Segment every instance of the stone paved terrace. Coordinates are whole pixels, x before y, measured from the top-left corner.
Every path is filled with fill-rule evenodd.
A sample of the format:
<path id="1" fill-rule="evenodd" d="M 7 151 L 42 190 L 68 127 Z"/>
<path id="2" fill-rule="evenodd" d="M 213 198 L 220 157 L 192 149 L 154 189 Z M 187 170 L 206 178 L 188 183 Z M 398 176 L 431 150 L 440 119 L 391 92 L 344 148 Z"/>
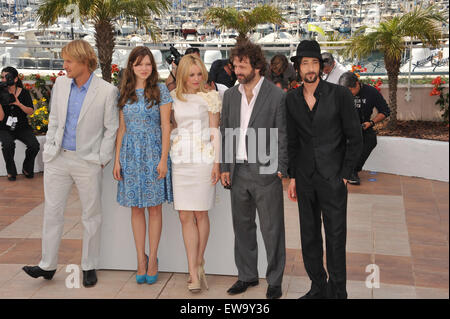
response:
<path id="1" fill-rule="evenodd" d="M 349 298 L 372 298 L 376 299 L 393 298 L 449 298 L 449 183 L 380 173 L 374 175 L 364 171 L 361 175 L 362 186 L 349 186 L 347 254 L 348 292 Z M 66 264 L 79 264 L 81 260 L 82 235 L 83 231 L 80 219 L 81 209 L 75 187 L 71 194 L 65 216 L 65 228 L 59 254 L 60 265 L 52 281 L 30 278 L 20 269 L 25 265 L 34 265 L 39 262 L 41 253 L 41 237 L 43 210 L 43 176 L 41 172 L 31 181 L 19 175 L 16 182 L 9 182 L 6 177 L 0 177 L 0 298 L 190 298 L 265 298 L 267 283 L 262 279 L 258 287 L 250 288 L 243 294 L 232 297 L 225 292 L 237 279 L 233 276 L 207 275 L 209 288 L 198 294 L 188 293 L 186 286 L 187 274 L 161 272 L 157 283 L 153 285 L 136 285 L 134 271 L 98 271 L 98 284 L 92 288 L 69 289 L 65 287 Z M 298 213 L 296 204 L 289 201 L 285 191 L 285 208 L 287 259 L 283 287 L 283 298 L 296 299 L 308 291 L 310 284 L 301 257 Z M 365 270 L 368 264 L 377 264 L 380 269 L 380 288 L 369 288 L 364 285 L 369 273 Z"/>

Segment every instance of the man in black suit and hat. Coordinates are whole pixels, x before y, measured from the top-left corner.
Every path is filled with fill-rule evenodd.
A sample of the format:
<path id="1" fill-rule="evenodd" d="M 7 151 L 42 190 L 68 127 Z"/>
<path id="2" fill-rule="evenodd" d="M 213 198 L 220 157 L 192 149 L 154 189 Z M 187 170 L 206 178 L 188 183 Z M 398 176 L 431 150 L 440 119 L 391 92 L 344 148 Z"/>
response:
<path id="1" fill-rule="evenodd" d="M 354 106 L 353 97 L 348 89 L 322 80 L 323 63 L 319 44 L 313 40 L 304 40 L 297 46 L 297 55 L 291 59 L 304 84 L 286 94 L 286 109 L 288 140 L 289 168 L 290 183 L 288 189 L 289 200 L 298 201 L 301 234 L 302 252 L 305 268 L 312 283 L 310 291 L 301 298 L 308 299 L 337 298 L 347 298 L 346 283 L 346 257 L 347 181 L 356 165 L 362 150 L 362 134 L 358 115 Z M 328 277 L 323 265 L 322 218 L 324 226 L 326 241 L 326 254 Z"/>

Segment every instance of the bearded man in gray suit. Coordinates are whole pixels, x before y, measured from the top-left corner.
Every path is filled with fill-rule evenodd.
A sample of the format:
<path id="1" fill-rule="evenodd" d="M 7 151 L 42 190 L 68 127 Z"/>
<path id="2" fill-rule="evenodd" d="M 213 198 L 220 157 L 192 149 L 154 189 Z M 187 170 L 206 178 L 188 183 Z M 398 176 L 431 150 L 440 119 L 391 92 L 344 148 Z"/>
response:
<path id="1" fill-rule="evenodd" d="M 226 91 L 224 96 L 221 123 L 222 147 L 221 181 L 224 187 L 231 190 L 232 217 L 235 236 L 235 260 L 238 271 L 238 280 L 227 292 L 232 295 L 244 292 L 249 287 L 259 285 L 257 263 L 256 209 L 258 213 L 262 235 L 267 253 L 268 265 L 266 275 L 268 286 L 266 297 L 270 299 L 280 298 L 282 294 L 281 286 L 285 263 L 285 237 L 282 177 L 287 175 L 288 162 L 286 124 L 284 106 L 284 92 L 265 78 L 266 60 L 260 47 L 250 42 L 241 42 L 231 51 L 231 58 L 235 73 L 240 84 Z"/>

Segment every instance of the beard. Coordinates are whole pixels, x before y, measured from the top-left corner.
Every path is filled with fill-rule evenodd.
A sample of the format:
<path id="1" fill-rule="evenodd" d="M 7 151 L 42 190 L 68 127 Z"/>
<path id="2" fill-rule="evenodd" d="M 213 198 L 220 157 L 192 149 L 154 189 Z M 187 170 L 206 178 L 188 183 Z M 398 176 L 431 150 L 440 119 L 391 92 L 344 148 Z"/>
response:
<path id="1" fill-rule="evenodd" d="M 319 76 L 319 74 L 314 72 L 310 72 L 308 73 L 307 73 L 303 76 L 302 77 L 303 81 L 306 83 L 312 83 L 316 82 Z M 307 77 L 309 76 L 312 75 L 314 76 L 311 78 Z"/>
<path id="2" fill-rule="evenodd" d="M 255 78 L 256 74 L 254 69 L 252 69 L 251 73 L 246 76 L 242 75 L 243 74 L 237 75 L 239 83 L 242 84 L 246 84 L 250 82 Z M 239 76 L 242 76 L 240 75 L 244 76 L 243 79 L 239 79 Z"/>

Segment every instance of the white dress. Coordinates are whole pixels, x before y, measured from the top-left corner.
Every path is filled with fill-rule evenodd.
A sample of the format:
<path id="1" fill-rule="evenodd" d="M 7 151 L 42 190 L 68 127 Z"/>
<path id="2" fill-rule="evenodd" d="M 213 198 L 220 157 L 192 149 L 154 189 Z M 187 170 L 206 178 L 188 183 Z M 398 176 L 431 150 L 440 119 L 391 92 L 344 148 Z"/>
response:
<path id="1" fill-rule="evenodd" d="M 220 112 L 221 108 L 221 99 L 217 91 L 212 91 L 207 93 L 189 94 L 184 95 L 186 101 L 179 100 L 176 96 L 175 91 L 172 91 L 173 104 L 174 116 L 177 126 L 171 133 L 171 147 L 170 154 L 172 162 L 172 179 L 174 202 L 174 209 L 186 211 L 205 211 L 209 210 L 214 206 L 215 198 L 215 185 L 213 185 L 211 176 L 214 162 L 215 154 L 213 146 L 210 140 L 209 119 L 209 112 L 214 113 Z"/>

